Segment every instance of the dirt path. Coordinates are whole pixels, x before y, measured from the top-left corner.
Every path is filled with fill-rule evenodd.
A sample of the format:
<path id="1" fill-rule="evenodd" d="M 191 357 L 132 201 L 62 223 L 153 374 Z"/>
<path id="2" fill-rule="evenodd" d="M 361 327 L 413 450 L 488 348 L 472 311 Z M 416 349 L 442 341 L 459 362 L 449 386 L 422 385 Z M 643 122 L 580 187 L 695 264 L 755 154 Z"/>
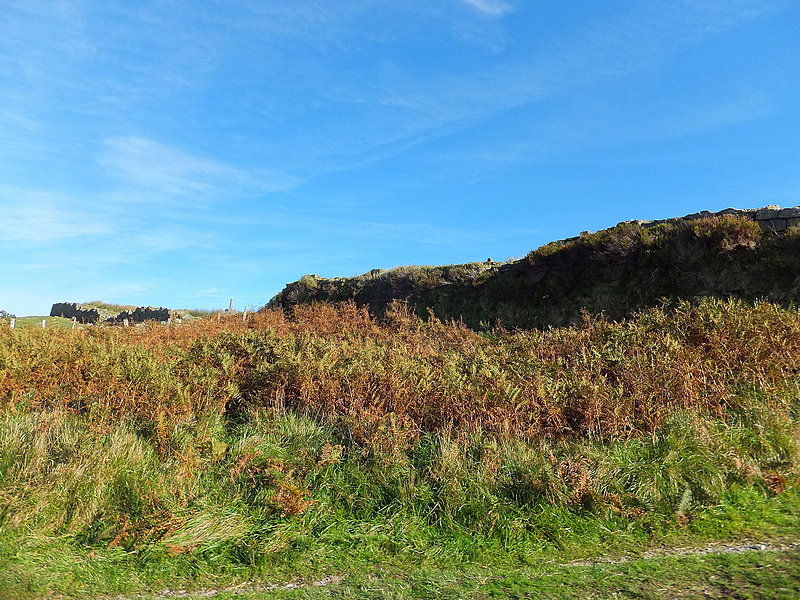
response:
<path id="1" fill-rule="evenodd" d="M 717 554 L 751 552 L 785 552 L 800 548 L 800 541 L 767 541 L 767 542 L 743 544 L 713 544 L 701 547 L 655 549 L 639 554 L 619 557 L 572 561 L 562 565 L 579 567 L 626 563 L 635 560 L 677 556 L 693 556 Z M 297 589 L 307 587 L 319 587 L 337 584 L 343 580 L 343 576 L 330 576 L 316 581 L 308 582 L 290 582 L 279 584 L 258 584 L 251 582 L 244 582 L 235 586 L 196 590 L 168 589 L 152 594 L 117 596 L 112 600 L 137 600 L 145 598 L 156 600 L 167 600 L 175 598 L 212 598 L 223 593 L 234 595 Z"/>
<path id="2" fill-rule="evenodd" d="M 657 549 L 638 554 L 627 556 L 574 561 L 565 564 L 565 566 L 591 566 L 609 564 L 619 564 L 641 559 L 677 556 L 695 556 L 715 554 L 768 551 L 786 552 L 800 547 L 800 541 L 770 541 L 768 542 L 733 545 L 729 544 L 713 544 L 703 547 L 673 548 Z"/>
<path id="3" fill-rule="evenodd" d="M 311 582 L 291 582 L 280 584 L 257 584 L 250 582 L 244 582 L 235 586 L 208 589 L 190 590 L 179 589 L 175 590 L 167 589 L 151 594 L 117 596 L 112 600 L 137 600 L 143 598 L 162 600 L 174 598 L 212 598 L 222 593 L 235 594 L 248 594 L 281 590 L 291 590 L 306 587 L 320 587 L 338 583 L 344 579 L 340 576 L 332 576 Z"/>

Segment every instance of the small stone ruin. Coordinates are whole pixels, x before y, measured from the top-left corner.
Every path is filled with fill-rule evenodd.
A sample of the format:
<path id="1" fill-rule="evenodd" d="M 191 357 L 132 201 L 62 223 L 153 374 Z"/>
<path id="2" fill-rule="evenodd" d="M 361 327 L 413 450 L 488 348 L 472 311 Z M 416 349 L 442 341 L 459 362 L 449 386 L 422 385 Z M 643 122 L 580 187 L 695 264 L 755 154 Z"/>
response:
<path id="1" fill-rule="evenodd" d="M 50 317 L 64 317 L 76 320 L 81 323 L 94 324 L 99 322 L 120 323 L 127 321 L 131 323 L 150 321 L 166 322 L 179 319 L 181 315 L 167 308 L 139 307 L 132 310 L 124 310 L 116 314 L 110 311 L 76 303 L 54 303 L 51 309 Z"/>
<path id="2" fill-rule="evenodd" d="M 128 310 L 120 312 L 114 319 L 116 321 L 123 321 L 127 319 L 132 322 L 155 321 L 164 322 L 172 320 L 174 316 L 172 311 L 166 308 L 161 307 L 157 308 L 151 307 L 138 307 L 132 311 Z"/>
<path id="3" fill-rule="evenodd" d="M 98 308 L 92 307 L 86 307 L 77 303 L 54 303 L 50 312 L 50 317 L 63 317 L 73 319 L 83 323 L 97 323 L 98 321 L 107 319 L 111 314 L 102 314 Z"/>

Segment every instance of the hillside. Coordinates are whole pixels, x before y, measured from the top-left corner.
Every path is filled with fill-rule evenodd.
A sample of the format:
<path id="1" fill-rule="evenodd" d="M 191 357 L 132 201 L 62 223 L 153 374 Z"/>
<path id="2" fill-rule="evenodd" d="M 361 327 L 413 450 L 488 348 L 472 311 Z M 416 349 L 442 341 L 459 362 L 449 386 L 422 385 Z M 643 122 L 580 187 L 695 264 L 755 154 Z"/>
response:
<path id="1" fill-rule="evenodd" d="M 783 209 L 773 206 L 760 209 L 728 209 L 716 213 L 704 212 L 662 221 L 627 221 L 605 230 L 547 244 L 519 260 L 504 263 L 488 262 L 432 267 L 401 267 L 386 271 L 377 269 L 356 277 L 325 278 L 308 274 L 274 297 L 267 307 L 289 309 L 301 303 L 353 301 L 382 316 L 394 300 L 405 301 L 420 317 L 432 313 L 440 319 L 459 319 L 472 328 L 499 325 L 527 329 L 566 325 L 578 321 L 583 310 L 617 319 L 667 300 L 692 299 L 700 297 L 732 297 L 748 301 L 763 299 L 785 305 L 800 300 L 800 208 Z"/>
<path id="2" fill-rule="evenodd" d="M 248 313 L 225 312 L 171 323 L 159 318 L 142 327 L 98 326 L 52 326 L 0 327 L 0 598 L 92 598 L 237 597 L 267 597 L 276 582 L 286 582 L 286 597 L 302 597 L 319 582 L 331 582 L 329 597 L 360 597 L 367 584 L 377 597 L 488 598 L 563 597 L 559 588 L 577 590 L 575 598 L 620 596 L 694 598 L 640 591 L 689 588 L 701 582 L 710 597 L 746 596 L 753 589 L 787 590 L 766 598 L 799 597 L 800 571 L 795 566 L 800 539 L 800 311 L 782 306 L 797 297 L 800 237 L 794 209 L 766 209 L 650 223 L 632 222 L 542 247 L 519 261 L 377 271 L 351 280 L 305 277 L 272 303 L 287 306 Z M 637 561 L 635 577 L 615 563 L 612 573 L 574 565 L 626 560 L 671 548 L 714 545 L 791 549 L 779 560 L 774 552 L 723 567 L 736 582 L 707 587 L 703 572 L 719 576 L 723 558 L 709 555 L 692 570 L 684 560 L 669 577 Z M 556 592 L 540 594 L 532 582 L 543 564 L 552 583 L 552 568 L 562 569 Z M 580 313 L 584 308 L 616 317 L 664 297 L 676 299 L 616 320 Z M 58 304 L 55 310 L 114 311 L 117 306 Z M 461 576 L 465 569 L 479 569 L 482 579 L 429 584 Z M 469 328 L 498 322 L 514 326 L 485 333 Z M 394 594 L 385 581 L 408 588 L 408 594 Z M 524 586 L 503 573 L 527 573 Z M 137 309 L 119 312 L 137 323 Z M 752 303 L 731 296 L 777 300 Z M 575 326 L 543 327 L 579 319 Z"/>

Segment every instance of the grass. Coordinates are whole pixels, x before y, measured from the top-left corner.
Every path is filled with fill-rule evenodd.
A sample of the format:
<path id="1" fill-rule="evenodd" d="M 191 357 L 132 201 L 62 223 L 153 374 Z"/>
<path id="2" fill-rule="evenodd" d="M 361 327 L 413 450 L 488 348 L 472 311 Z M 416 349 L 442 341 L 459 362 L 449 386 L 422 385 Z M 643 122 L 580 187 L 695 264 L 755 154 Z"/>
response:
<path id="1" fill-rule="evenodd" d="M 99 310 L 114 314 L 118 314 L 120 312 L 128 310 L 133 310 L 138 307 L 131 305 L 125 305 L 105 303 L 105 302 L 99 300 L 96 300 L 80 304 L 82 308 L 87 309 L 95 308 Z"/>
<path id="2" fill-rule="evenodd" d="M 457 570 L 416 568 L 402 572 L 380 571 L 346 579 L 342 582 L 324 586 L 307 585 L 296 589 L 279 589 L 268 592 L 219 594 L 219 598 L 377 598 L 483 599 L 490 598 L 506 598 L 613 599 L 636 598 L 649 599 L 730 598 L 793 599 L 800 593 L 800 552 L 787 555 L 772 553 L 757 556 L 729 555 L 710 557 L 685 557 L 631 562 L 623 565 L 586 567 L 568 567 L 552 564 L 516 567 L 513 574 L 501 576 L 492 568 L 469 566 Z"/>
<path id="3" fill-rule="evenodd" d="M 421 319 L 396 305 L 380 321 L 353 304 L 298 307 L 290 318 L 280 311 L 197 319 L 181 326 L 153 324 L 138 328 L 0 329 L 0 597 L 124 594 L 175 586 L 198 588 L 233 585 L 243 581 L 311 581 L 333 573 L 346 578 L 327 592 L 391 597 L 462 596 L 536 597 L 538 582 L 551 567 L 579 591 L 622 585 L 613 572 L 630 573 L 635 562 L 615 567 L 559 567 L 574 559 L 642 553 L 645 548 L 758 538 L 800 539 L 798 396 L 800 353 L 800 314 L 773 304 L 707 299 L 664 305 L 618 323 L 587 315 L 579 325 L 546 331 L 477 333 L 460 324 Z M 724 558 L 745 587 L 756 575 L 752 562 Z M 643 597 L 662 576 L 643 567 L 645 574 L 626 589 Z M 274 594 L 323 594 L 323 588 L 275 590 Z M 698 558 L 694 582 L 711 567 Z M 777 578 L 786 561 L 774 556 Z M 390 582 L 393 573 L 405 574 L 400 584 Z"/>
<path id="4" fill-rule="evenodd" d="M 15 327 L 32 327 L 41 328 L 42 321 L 45 321 L 45 328 L 57 328 L 64 329 L 72 327 L 72 320 L 62 317 L 36 316 L 29 316 L 15 318 Z M 0 327 L 10 328 L 10 319 L 3 319 L 0 323 Z M 80 323 L 76 327 L 82 326 Z"/>

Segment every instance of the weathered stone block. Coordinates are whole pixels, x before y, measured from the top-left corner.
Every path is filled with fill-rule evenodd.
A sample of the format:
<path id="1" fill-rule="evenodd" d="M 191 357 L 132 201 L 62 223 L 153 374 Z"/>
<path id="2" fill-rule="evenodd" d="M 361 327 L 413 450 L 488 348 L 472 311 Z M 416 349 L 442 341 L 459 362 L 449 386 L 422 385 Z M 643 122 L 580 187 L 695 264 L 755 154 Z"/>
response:
<path id="1" fill-rule="evenodd" d="M 782 232 L 786 230 L 787 226 L 787 221 L 784 219 L 772 219 L 768 220 L 764 220 L 758 222 L 764 232 Z"/>
<path id="2" fill-rule="evenodd" d="M 709 211 L 704 210 L 697 213 L 693 213 L 682 218 L 685 220 L 692 220 L 704 218 L 709 218 L 715 215 Z"/>
<path id="3" fill-rule="evenodd" d="M 775 208 L 762 208 L 757 211 L 754 218 L 758 221 L 767 221 L 778 218 L 779 209 Z"/>
<path id="4" fill-rule="evenodd" d="M 794 207 L 790 208 L 786 208 L 782 209 L 778 212 L 778 218 L 788 219 L 789 218 L 795 218 L 800 217 L 800 207 Z"/>

